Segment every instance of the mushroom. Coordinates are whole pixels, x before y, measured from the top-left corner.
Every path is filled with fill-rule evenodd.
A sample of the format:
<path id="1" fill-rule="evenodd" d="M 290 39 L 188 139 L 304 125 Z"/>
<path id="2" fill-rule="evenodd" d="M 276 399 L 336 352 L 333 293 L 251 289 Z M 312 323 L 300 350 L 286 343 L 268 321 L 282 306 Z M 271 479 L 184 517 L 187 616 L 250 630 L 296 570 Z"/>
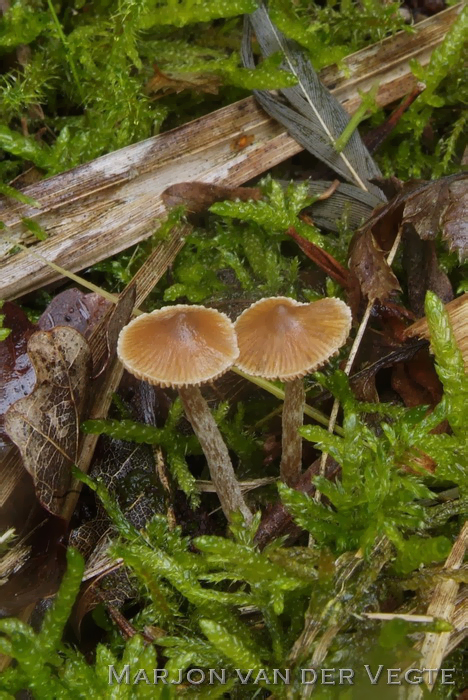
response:
<path id="1" fill-rule="evenodd" d="M 288 297 L 273 297 L 259 300 L 241 314 L 235 324 L 240 353 L 236 366 L 248 374 L 272 380 L 277 379 L 285 381 L 285 396 L 282 415 L 282 455 L 280 469 L 281 479 L 290 485 L 294 485 L 300 477 L 302 456 L 302 439 L 298 431 L 302 425 L 305 400 L 305 393 L 302 378 L 326 362 L 346 342 L 351 326 L 351 313 L 349 307 L 338 298 L 327 298 L 311 303 L 301 303 Z"/>
<path id="2" fill-rule="evenodd" d="M 219 377 L 229 369 L 238 357 L 239 352 L 233 325 L 225 314 L 202 306 L 174 305 L 141 315 L 124 327 L 120 333 L 117 348 L 118 357 L 126 369 L 136 377 L 154 385 L 177 388 L 188 419 L 199 440 L 206 458 L 212 479 L 226 517 L 230 519 L 234 511 L 240 511 L 249 523 L 252 515 L 244 500 L 225 444 L 213 417 L 198 387 Z"/>

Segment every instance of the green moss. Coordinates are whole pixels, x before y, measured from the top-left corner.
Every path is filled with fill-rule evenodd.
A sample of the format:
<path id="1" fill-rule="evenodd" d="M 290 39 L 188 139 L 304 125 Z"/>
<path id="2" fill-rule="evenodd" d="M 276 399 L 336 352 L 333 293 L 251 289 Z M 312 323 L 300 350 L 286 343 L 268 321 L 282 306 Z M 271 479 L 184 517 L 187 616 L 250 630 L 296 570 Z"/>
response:
<path id="1" fill-rule="evenodd" d="M 101 435 L 103 434 L 119 440 L 161 446 L 165 451 L 168 466 L 181 489 L 191 498 L 193 505 L 197 504 L 199 499 L 195 484 L 195 480 L 187 467 L 186 456 L 199 452 L 198 444 L 194 436 L 187 438 L 181 435 L 177 428 L 183 411 L 180 400 L 176 400 L 171 408 L 164 428 L 160 429 L 127 419 L 121 420 L 92 420 L 84 422 L 81 429 L 86 433 Z"/>
<path id="2" fill-rule="evenodd" d="M 422 563 L 445 558 L 449 544 L 445 538 L 428 539 L 415 546 L 412 538 L 404 538 L 413 531 L 430 527 L 429 515 L 420 500 L 435 498 L 430 489 L 432 479 L 418 467 L 416 459 L 421 453 L 429 454 L 437 463 L 436 482 L 452 481 L 466 495 L 468 484 L 466 465 L 466 438 L 463 426 L 463 416 L 467 393 L 467 379 L 461 354 L 457 347 L 447 314 L 441 301 L 429 291 L 426 298 L 426 312 L 431 333 L 431 345 L 436 356 L 438 372 L 444 387 L 444 396 L 440 404 L 429 415 L 425 406 L 409 409 L 399 409 L 383 404 L 363 404 L 355 400 L 345 375 L 340 371 L 329 377 L 317 374 L 317 379 L 339 399 L 343 407 L 343 436 L 333 435 L 318 426 L 306 426 L 301 429 L 302 435 L 336 460 L 342 469 L 341 481 L 335 484 L 322 477 L 317 477 L 314 482 L 333 507 L 324 506 L 306 495 L 280 484 L 279 489 L 282 500 L 300 526 L 306 528 L 320 544 L 331 546 L 339 551 L 362 548 L 365 553 L 369 553 L 375 541 L 384 534 L 395 545 L 400 557 L 398 566 L 406 572 L 408 566 L 418 567 Z M 366 422 L 365 413 L 376 412 L 389 417 L 373 429 Z M 447 418 L 455 434 L 433 434 L 433 430 Z"/>
<path id="3" fill-rule="evenodd" d="M 229 537 L 209 535 L 191 540 L 158 515 L 141 532 L 133 526 L 104 484 L 79 475 L 101 498 L 116 533 L 110 552 L 123 559 L 139 589 L 124 613 L 138 633 L 125 643 L 111 623 L 102 624 L 103 639 L 91 663 L 61 637 L 81 580 L 83 563 L 71 549 L 61 589 L 39 633 L 18 620 L 1 621 L 0 650 L 18 661 L 0 677 L 0 697 L 13 698 L 22 688 L 30 689 L 36 698 L 176 698 L 181 688 L 149 685 L 108 686 L 108 664 L 120 673 L 128 663 L 151 672 L 163 665 L 172 679 L 187 668 L 281 668 L 290 666 L 290 653 L 309 616 L 326 635 L 328 623 L 342 627 L 328 651 L 326 664 L 338 667 L 385 663 L 391 668 L 413 658 L 414 634 L 443 628 L 396 621 L 384 625 L 367 619 L 361 613 L 411 589 L 412 602 L 425 610 L 427 594 L 457 534 L 468 494 L 463 413 L 467 390 L 462 360 L 441 302 L 429 294 L 426 308 L 438 372 L 444 387 L 443 401 L 432 411 L 356 401 L 334 358 L 327 373 L 315 379 L 339 398 L 344 410 L 343 427 L 336 436 L 309 424 L 302 434 L 337 460 L 343 469 L 341 482 L 315 481 L 331 505 L 320 505 L 304 494 L 280 486 L 282 499 L 297 521 L 314 535 L 314 546 L 285 547 L 282 539 L 271 542 L 262 552 L 254 543 L 259 513 L 250 528 L 234 521 Z M 0 21 L 0 47 L 9 62 L 12 49 L 26 44 L 30 59 L 4 76 L 0 85 L 0 146 L 4 152 L 0 175 L 5 182 L 33 164 L 48 176 L 174 126 L 247 94 L 251 89 L 291 86 L 291 77 L 279 69 L 279 55 L 261 63 L 255 72 L 242 68 L 238 51 L 242 30 L 241 13 L 255 9 L 252 0 L 160 2 L 125 0 L 70 1 L 16 0 Z M 301 209 L 312 204 L 305 185 L 285 187 L 270 178 L 262 183 L 263 199 L 257 202 L 220 202 L 206 215 L 148 301 L 149 308 L 182 299 L 234 304 L 277 293 L 304 299 L 343 293 L 336 283 L 322 277 L 312 285 L 306 279 L 318 271 L 285 233 L 291 227 L 345 263 L 350 232 L 345 211 L 338 234 L 329 234 L 303 222 Z M 457 169 L 466 117 L 460 112 L 462 80 L 460 53 L 464 17 L 456 24 L 424 73 L 429 88 L 404 116 L 378 156 L 387 175 L 435 177 Z M 270 7 L 276 25 L 308 51 L 317 69 L 404 27 L 397 5 L 365 0 L 358 5 L 347 0 L 323 6 L 303 1 L 271 0 Z M 196 503 L 195 479 L 189 468 L 190 458 L 201 453 L 196 439 L 180 432 L 181 406 L 176 402 L 163 429 L 132 422 L 120 405 L 121 420 L 87 421 L 84 431 L 132 442 L 161 446 L 177 484 Z M 240 478 L 265 476 L 263 445 L 272 428 L 265 416 L 278 406 L 259 392 L 234 407 L 222 401 L 213 414 L 236 460 Z M 150 240 L 94 267 L 95 280 L 116 292 L 128 283 L 146 256 L 184 214 L 177 209 Z M 163 72 L 215 79 L 220 94 L 207 96 L 190 89 L 174 95 L 148 95 L 147 86 L 154 74 L 154 64 Z M 184 689 L 185 697 L 253 697 L 268 694 L 268 686 L 230 679 L 226 685 Z M 464 284 L 455 256 L 444 255 L 440 263 L 462 289 Z M 433 507 L 438 490 L 457 487 L 462 498 Z M 435 476 L 417 470 L 421 450 L 437 462 Z M 359 546 L 365 552 L 357 575 L 348 574 Z M 346 691 L 348 700 L 363 697 L 362 683 Z M 143 641 L 144 628 L 158 631 L 153 645 Z M 451 433 L 432 432 L 445 419 L 450 423 Z M 375 544 L 383 536 L 392 542 L 383 553 Z M 23 223 L 34 235 L 43 235 L 28 218 Z M 373 127 L 386 117 L 382 110 L 370 118 Z M 327 688 L 316 688 L 317 697 L 332 698 Z M 309 395 L 316 395 L 321 387 L 311 382 Z M 18 198 L 16 191 L 3 187 L 3 194 Z M 461 655 L 446 663 L 462 667 Z M 444 688 L 434 691 L 445 700 Z M 275 686 L 279 699 L 285 689 Z M 0 338 L 10 331 L 0 327 Z"/>

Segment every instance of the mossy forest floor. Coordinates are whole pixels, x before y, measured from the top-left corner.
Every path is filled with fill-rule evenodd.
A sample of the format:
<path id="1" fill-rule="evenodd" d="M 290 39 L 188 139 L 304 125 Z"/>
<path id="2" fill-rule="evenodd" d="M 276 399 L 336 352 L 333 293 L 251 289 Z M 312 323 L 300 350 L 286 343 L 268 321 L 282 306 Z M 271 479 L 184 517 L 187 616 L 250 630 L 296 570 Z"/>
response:
<path id="1" fill-rule="evenodd" d="M 282 126 L 304 132 L 307 149 L 236 188 L 208 189 L 190 177 L 146 241 L 78 270 L 79 280 L 66 277 L 2 304 L 0 319 L 0 433 L 2 498 L 0 528 L 0 700 L 11 698 L 233 698 L 401 699 L 466 697 L 466 528 L 467 268 L 466 195 L 466 83 L 462 72 L 467 10 L 461 11 L 426 66 L 410 65 L 421 85 L 398 113 L 398 104 L 377 107 L 378 80 L 338 144 L 347 118 L 317 86 L 315 72 L 399 32 L 415 32 L 419 23 L 447 8 L 443 0 L 412 0 L 403 4 L 381 0 L 271 0 L 263 16 L 255 0 L 13 0 L 0 3 L 0 189 L 3 211 L 41 206 L 24 193 L 25 187 L 174 128 L 256 93 L 260 101 L 267 93 Z M 302 429 L 302 476 L 294 488 L 279 481 L 284 384 L 231 371 L 202 389 L 224 440 L 253 520 L 249 526 L 236 514 L 228 525 L 200 446 L 175 390 L 150 386 L 121 371 L 115 355 L 117 333 L 132 315 L 135 278 L 139 308 L 147 312 L 171 304 L 202 304 L 224 312 L 232 320 L 261 297 L 284 296 L 306 303 L 334 295 L 349 304 L 354 321 L 348 342 L 318 371 L 305 376 L 306 410 Z M 2 222 L 3 264 L 24 253 L 23 242 L 47 256 L 48 218 L 18 215 L 24 238 L 15 238 L 9 221 Z M 151 260 L 181 235 L 185 236 L 154 286 L 138 297 L 154 270 Z M 252 142 L 240 134 L 233 149 L 247 149 Z"/>

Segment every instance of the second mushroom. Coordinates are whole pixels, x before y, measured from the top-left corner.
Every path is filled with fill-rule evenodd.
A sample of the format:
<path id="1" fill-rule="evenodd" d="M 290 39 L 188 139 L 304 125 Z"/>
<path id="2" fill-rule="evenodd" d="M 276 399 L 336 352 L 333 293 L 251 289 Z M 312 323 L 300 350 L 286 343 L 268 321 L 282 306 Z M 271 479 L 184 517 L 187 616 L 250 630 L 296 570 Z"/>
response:
<path id="1" fill-rule="evenodd" d="M 280 469 L 281 480 L 293 486 L 300 477 L 302 458 L 302 439 L 298 431 L 302 425 L 305 400 L 303 377 L 325 363 L 345 343 L 351 329 L 351 313 L 349 307 L 338 298 L 327 298 L 311 303 L 302 303 L 287 297 L 264 298 L 255 303 L 241 314 L 235 324 L 240 354 L 236 364 L 240 369 L 249 374 L 271 380 L 285 381 L 285 396 L 282 418 L 282 453 Z"/>

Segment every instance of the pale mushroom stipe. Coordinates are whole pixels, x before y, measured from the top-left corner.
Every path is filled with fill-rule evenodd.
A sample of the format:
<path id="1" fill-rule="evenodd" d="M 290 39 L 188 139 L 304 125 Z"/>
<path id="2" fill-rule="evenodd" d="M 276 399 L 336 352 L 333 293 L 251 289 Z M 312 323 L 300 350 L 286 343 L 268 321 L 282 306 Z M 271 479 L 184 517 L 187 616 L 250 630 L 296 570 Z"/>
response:
<path id="1" fill-rule="evenodd" d="M 235 323 L 240 355 L 235 365 L 248 374 L 271 380 L 279 379 L 285 382 L 285 396 L 282 421 L 282 454 L 280 470 L 281 479 L 292 486 L 298 480 L 301 472 L 302 450 L 302 439 L 298 431 L 303 422 L 305 395 L 302 377 L 317 369 L 330 359 L 346 341 L 351 328 L 351 311 L 344 302 L 336 298 L 327 298 L 311 303 L 301 303 L 288 297 L 273 297 L 259 300 L 243 312 Z"/>
<path id="2" fill-rule="evenodd" d="M 252 515 L 245 502 L 235 475 L 228 451 L 214 419 L 198 387 L 215 379 L 229 370 L 240 354 L 233 325 L 226 315 L 216 310 L 194 305 L 173 305 L 139 316 L 122 329 L 119 336 L 117 348 L 118 357 L 126 369 L 136 377 L 154 385 L 177 388 L 186 414 L 205 454 L 211 477 L 226 517 L 230 519 L 234 511 L 240 511 L 246 520 L 250 522 Z"/>

